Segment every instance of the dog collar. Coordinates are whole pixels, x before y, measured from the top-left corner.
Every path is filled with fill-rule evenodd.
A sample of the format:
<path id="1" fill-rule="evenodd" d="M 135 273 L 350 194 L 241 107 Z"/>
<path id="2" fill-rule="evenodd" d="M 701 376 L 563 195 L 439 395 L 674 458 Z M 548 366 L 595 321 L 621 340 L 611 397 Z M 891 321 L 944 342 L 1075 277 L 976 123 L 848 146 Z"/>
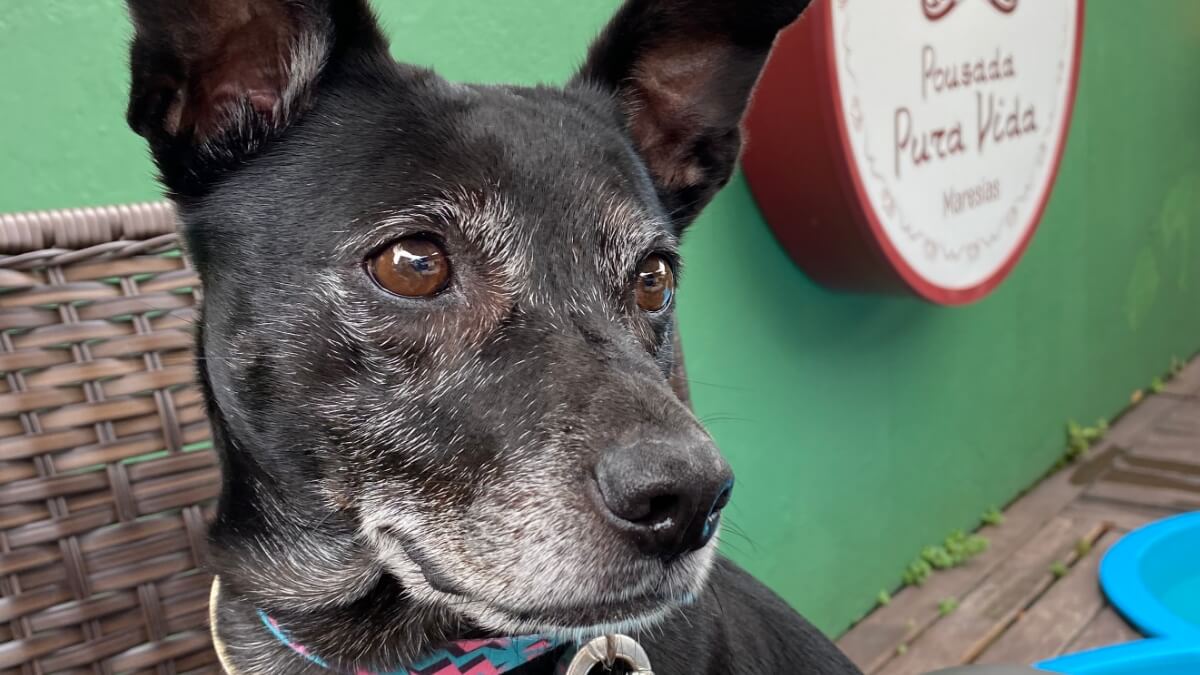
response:
<path id="1" fill-rule="evenodd" d="M 459 640 L 448 644 L 410 665 L 386 671 L 373 671 L 362 669 L 346 671 L 348 675 L 501 675 L 559 648 L 565 644 L 555 639 L 541 636 L 532 635 L 478 640 Z M 272 635 L 296 654 L 325 669 L 336 670 L 328 662 L 313 653 L 304 646 L 292 640 L 286 631 L 272 618 L 260 609 L 258 614 L 264 625 Z"/>

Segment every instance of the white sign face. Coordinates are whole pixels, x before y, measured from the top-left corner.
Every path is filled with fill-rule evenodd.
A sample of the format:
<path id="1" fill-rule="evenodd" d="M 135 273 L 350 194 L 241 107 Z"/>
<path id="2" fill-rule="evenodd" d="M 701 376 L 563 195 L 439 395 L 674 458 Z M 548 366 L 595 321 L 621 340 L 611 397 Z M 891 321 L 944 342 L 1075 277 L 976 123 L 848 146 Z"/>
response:
<path id="1" fill-rule="evenodd" d="M 1076 0 L 831 0 L 834 66 L 842 127 L 849 143 L 860 195 L 884 242 L 912 282 L 951 292 L 990 284 L 1014 263 L 1037 224 L 1055 176 L 1073 100 L 1081 8 Z"/>

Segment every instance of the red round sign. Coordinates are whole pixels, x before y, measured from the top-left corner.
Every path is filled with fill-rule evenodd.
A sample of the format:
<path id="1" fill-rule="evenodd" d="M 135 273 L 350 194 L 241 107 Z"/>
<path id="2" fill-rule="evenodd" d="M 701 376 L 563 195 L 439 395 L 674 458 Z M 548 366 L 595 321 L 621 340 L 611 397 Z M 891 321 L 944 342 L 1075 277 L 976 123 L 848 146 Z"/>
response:
<path id="1" fill-rule="evenodd" d="M 1011 271 L 1036 229 L 1057 174 L 1075 95 L 1082 32 L 1083 0 L 816 0 L 803 20 L 780 36 L 759 85 L 747 119 L 748 140 L 743 162 L 752 191 L 781 244 L 815 280 L 833 287 L 864 291 L 909 292 L 940 304 L 962 304 L 984 297 Z"/>

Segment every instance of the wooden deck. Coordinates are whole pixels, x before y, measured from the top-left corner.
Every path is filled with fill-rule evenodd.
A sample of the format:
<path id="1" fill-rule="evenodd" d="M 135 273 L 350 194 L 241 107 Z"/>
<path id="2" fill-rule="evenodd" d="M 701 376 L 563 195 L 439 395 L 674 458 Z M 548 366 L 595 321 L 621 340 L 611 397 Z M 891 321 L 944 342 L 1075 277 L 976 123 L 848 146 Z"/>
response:
<path id="1" fill-rule="evenodd" d="M 839 640 L 839 644 L 868 675 L 913 675 L 962 664 L 1028 664 L 1064 653 L 1133 640 L 1140 636 L 1107 604 L 1098 586 L 1097 571 L 1102 554 L 1124 533 L 1147 522 L 1182 511 L 1200 509 L 1200 357 L 1160 392 L 1127 411 L 1100 442 L 1078 462 L 1044 480 L 1006 509 L 1004 523 L 981 530 L 992 542 L 988 550 L 962 567 L 936 573 L 921 587 L 909 587 L 896 594 L 890 603 L 867 616 Z M 949 597 L 958 601 L 957 609 L 942 617 L 938 605 Z"/>

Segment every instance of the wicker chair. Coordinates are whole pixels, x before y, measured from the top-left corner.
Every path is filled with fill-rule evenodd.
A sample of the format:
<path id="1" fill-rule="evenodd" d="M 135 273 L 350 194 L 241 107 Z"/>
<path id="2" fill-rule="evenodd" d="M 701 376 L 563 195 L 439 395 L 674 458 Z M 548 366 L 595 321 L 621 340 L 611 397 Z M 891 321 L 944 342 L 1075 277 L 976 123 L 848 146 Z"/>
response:
<path id="1" fill-rule="evenodd" d="M 131 206 L 0 216 L 0 404 L 0 675 L 64 673 L 220 673 L 207 631 L 208 574 L 198 568 L 204 554 L 206 523 L 219 487 L 219 472 L 194 375 L 190 327 L 199 293 L 197 277 L 178 252 L 174 213 L 166 202 Z"/>

